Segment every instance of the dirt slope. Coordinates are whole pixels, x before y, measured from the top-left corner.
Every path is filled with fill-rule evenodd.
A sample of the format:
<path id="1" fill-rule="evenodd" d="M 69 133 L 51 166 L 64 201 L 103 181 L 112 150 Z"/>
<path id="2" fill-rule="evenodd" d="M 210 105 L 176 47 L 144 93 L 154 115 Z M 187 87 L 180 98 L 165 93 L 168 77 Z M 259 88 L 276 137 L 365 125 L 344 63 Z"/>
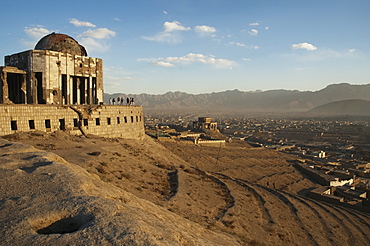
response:
<path id="1" fill-rule="evenodd" d="M 218 245 L 234 245 L 238 243 L 249 245 L 368 245 L 370 239 L 369 214 L 321 203 L 303 196 L 305 190 L 318 185 L 303 177 L 289 162 L 293 157 L 271 150 L 255 149 L 242 142 L 234 142 L 222 147 L 203 147 L 173 142 L 161 144 L 148 137 L 143 141 L 115 139 L 72 137 L 61 132 L 57 132 L 49 135 L 42 133 L 12 135 L 7 139 L 30 144 L 37 148 L 52 152 L 65 159 L 74 170 L 79 170 L 89 177 L 89 181 L 96 192 L 84 194 L 89 199 L 100 199 L 106 202 L 114 202 L 126 209 L 125 218 L 130 215 L 135 223 L 141 219 L 141 214 L 152 210 L 159 211 L 156 215 L 159 221 L 132 228 L 131 224 L 119 225 L 128 230 L 134 230 L 137 235 L 146 235 L 134 242 L 144 246 L 146 241 L 154 245 L 164 245 L 173 239 L 174 244 L 193 245 L 214 245 L 214 235 Z M 109 197 L 128 196 L 134 205 L 111 199 Z M 68 195 L 63 196 L 63 189 L 58 189 L 55 201 L 68 200 Z M 161 234 L 164 239 L 158 240 L 153 234 L 157 226 L 167 233 Z M 104 241 L 112 232 L 114 243 L 119 233 L 104 229 L 108 232 L 99 238 Z M 194 237 L 180 236 L 188 240 L 176 240 L 174 235 L 183 235 L 187 230 Z M 107 212 L 103 212 L 106 220 L 113 216 Z M 89 232 L 90 224 L 84 229 L 77 232 Z M 69 183 L 60 177 L 55 183 L 62 182 Z M 8 202 L 9 198 L 0 198 L 3 203 Z M 136 208 L 131 210 L 126 207 L 130 205 Z M 93 220 L 92 225 L 101 226 Z M 146 204 L 144 210 L 141 204 Z M 62 234 L 71 235 L 76 233 Z"/>
<path id="2" fill-rule="evenodd" d="M 205 229 L 196 223 L 189 221 L 146 200 L 140 199 L 129 193 L 111 184 L 101 181 L 97 175 L 89 173 L 79 166 L 69 163 L 53 153 L 41 151 L 27 145 L 0 140 L 0 239 L 0 245 L 223 245 L 238 244 L 236 240 L 226 234 L 213 232 Z"/>

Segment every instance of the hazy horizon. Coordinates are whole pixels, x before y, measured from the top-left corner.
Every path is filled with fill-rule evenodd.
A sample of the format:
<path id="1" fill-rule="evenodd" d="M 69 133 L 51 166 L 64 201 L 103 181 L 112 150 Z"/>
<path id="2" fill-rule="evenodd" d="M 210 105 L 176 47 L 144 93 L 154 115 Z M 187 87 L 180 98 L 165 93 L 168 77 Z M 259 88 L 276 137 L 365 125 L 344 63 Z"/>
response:
<path id="1" fill-rule="evenodd" d="M 228 89 L 221 91 L 213 91 L 198 93 L 191 93 L 183 91 L 175 90 L 177 91 L 168 91 L 161 93 L 148 93 L 144 92 L 134 93 L 116 92 L 112 93 L 108 93 L 104 91 L 104 94 L 112 95 L 115 94 L 127 94 L 125 95 L 134 94 L 139 94 L 158 95 L 162 95 L 168 93 L 183 93 L 195 95 L 208 94 L 216 93 L 220 93 L 228 91 L 237 91 L 251 93 L 258 93 L 270 91 L 277 91 L 281 90 L 290 91 L 311 92 L 315 92 L 324 89 L 329 86 L 335 85 L 346 84 L 353 86 L 363 86 L 370 85 L 370 81 L 369 83 L 359 84 L 355 84 L 344 82 L 340 83 L 337 83 L 329 84 L 321 88 L 314 90 L 301 90 L 295 89 L 275 88 L 271 89 L 261 90 L 258 89 L 253 91 L 251 90 L 241 90 L 236 88 L 234 89 Z"/>

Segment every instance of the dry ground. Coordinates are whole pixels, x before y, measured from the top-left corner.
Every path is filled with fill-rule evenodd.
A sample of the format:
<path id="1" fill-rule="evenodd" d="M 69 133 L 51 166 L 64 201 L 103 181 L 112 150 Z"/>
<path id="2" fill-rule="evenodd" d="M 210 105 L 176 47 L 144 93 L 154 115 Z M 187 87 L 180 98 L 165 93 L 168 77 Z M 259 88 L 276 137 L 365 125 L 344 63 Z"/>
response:
<path id="1" fill-rule="evenodd" d="M 296 157 L 261 148 L 252 148 L 244 142 L 235 141 L 223 147 L 204 147 L 178 142 L 169 142 L 159 143 L 147 136 L 144 141 L 121 139 L 107 139 L 93 136 L 83 137 L 70 136 L 62 132 L 57 132 L 50 134 L 36 132 L 10 135 L 6 139 L 32 145 L 36 148 L 52 152 L 63 158 L 68 162 L 79 166 L 102 181 L 139 198 L 147 200 L 204 228 L 216 233 L 226 233 L 236 239 L 240 244 L 251 245 L 368 245 L 370 241 L 369 214 L 323 203 L 304 197 L 305 191 L 318 185 L 306 178 L 292 166 L 292 162 Z"/>

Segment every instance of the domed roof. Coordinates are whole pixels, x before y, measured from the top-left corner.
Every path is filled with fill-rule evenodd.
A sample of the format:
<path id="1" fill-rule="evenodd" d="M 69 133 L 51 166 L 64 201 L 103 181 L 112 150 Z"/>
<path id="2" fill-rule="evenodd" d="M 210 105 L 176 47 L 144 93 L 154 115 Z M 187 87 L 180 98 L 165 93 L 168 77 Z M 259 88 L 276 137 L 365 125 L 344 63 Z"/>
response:
<path id="1" fill-rule="evenodd" d="M 83 56 L 87 56 L 87 53 L 85 48 L 79 44 L 76 40 L 69 36 L 64 34 L 57 34 L 53 32 L 53 33 L 49 34 L 45 36 L 41 39 L 39 41 L 35 46 L 35 50 L 49 50 L 76 55 Z"/>

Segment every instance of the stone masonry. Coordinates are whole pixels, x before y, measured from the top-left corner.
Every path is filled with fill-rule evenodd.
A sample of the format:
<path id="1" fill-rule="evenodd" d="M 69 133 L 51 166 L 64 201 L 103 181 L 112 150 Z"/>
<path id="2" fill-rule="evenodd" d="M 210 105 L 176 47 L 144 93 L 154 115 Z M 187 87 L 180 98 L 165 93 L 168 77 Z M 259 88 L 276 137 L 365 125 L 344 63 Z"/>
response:
<path id="1" fill-rule="evenodd" d="M 143 139 L 144 135 L 144 118 L 141 106 L 99 105 L 89 107 L 80 105 L 72 106 L 34 105 L 0 105 L 0 131 L 1 135 L 5 135 L 20 132 L 38 131 L 51 132 L 58 130 L 63 130 L 68 132 L 73 135 L 86 135 L 90 134 L 108 137 L 118 137 L 139 139 Z"/>
<path id="2" fill-rule="evenodd" d="M 11 55 L 5 57 L 5 66 L 0 67 L 0 135 L 5 135 L 23 131 L 35 131 L 52 132 L 58 130 L 66 131 L 74 135 L 85 135 L 92 134 L 107 137 L 117 137 L 143 139 L 144 135 L 144 117 L 142 107 L 130 105 L 104 105 L 103 100 L 103 61 L 98 58 L 87 57 L 87 53 L 84 47 L 71 37 L 63 34 L 52 33 L 42 38 L 36 45 L 34 50 L 30 50 Z"/>

